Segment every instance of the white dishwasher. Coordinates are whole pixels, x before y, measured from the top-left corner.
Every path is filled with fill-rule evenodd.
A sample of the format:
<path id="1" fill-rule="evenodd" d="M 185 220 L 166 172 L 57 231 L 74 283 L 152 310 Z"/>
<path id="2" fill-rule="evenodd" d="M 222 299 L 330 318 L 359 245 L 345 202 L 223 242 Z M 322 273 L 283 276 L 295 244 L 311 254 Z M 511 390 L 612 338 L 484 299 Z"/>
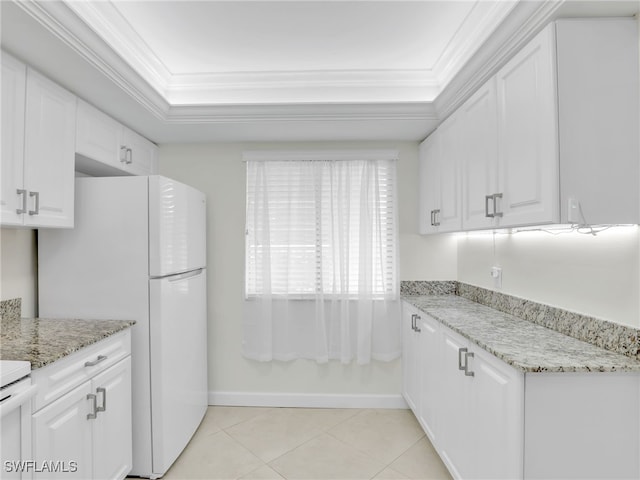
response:
<path id="1" fill-rule="evenodd" d="M 1 360 L 0 365 L 0 428 L 1 432 L 0 453 L 1 462 L 0 469 L 0 479 L 22 479 L 31 478 L 34 466 L 29 463 L 32 459 L 31 450 L 31 399 L 35 393 L 37 387 L 31 384 L 30 374 L 31 370 L 30 362 L 24 361 L 15 361 Z"/>

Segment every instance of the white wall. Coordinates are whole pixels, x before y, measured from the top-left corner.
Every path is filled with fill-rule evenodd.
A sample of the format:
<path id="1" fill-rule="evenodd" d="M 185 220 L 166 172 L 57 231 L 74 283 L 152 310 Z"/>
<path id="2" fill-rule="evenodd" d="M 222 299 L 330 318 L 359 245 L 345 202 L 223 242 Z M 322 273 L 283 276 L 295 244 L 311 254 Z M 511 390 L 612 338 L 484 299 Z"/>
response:
<path id="1" fill-rule="evenodd" d="M 231 392 L 310 393 L 364 395 L 396 395 L 400 393 L 402 375 L 399 360 L 389 363 L 373 362 L 370 366 L 342 365 L 336 361 L 323 366 L 307 361 L 261 363 L 244 359 L 240 354 L 244 259 L 245 183 L 245 165 L 242 161 L 242 150 L 259 150 L 371 148 L 392 148 L 401 151 L 398 165 L 399 179 L 401 279 L 456 279 L 456 249 L 454 237 L 425 238 L 417 235 L 417 144 L 412 142 L 402 143 L 386 142 L 344 143 L 324 143 L 218 144 L 162 145 L 160 149 L 160 170 L 163 174 L 192 185 L 206 193 L 208 201 L 208 220 L 209 364 L 209 388 L 215 392 Z"/>
<path id="2" fill-rule="evenodd" d="M 36 291 L 37 277 L 35 231 L 7 228 L 1 228 L 0 233 L 0 300 L 6 300 L 14 298 L 22 298 L 22 317 L 33 317 L 36 311 L 37 297 Z"/>
<path id="3" fill-rule="evenodd" d="M 637 226 L 612 228 L 594 236 L 575 233 L 555 235 L 543 232 L 521 232 L 513 234 L 497 233 L 478 233 L 460 234 L 458 238 L 458 280 L 467 283 L 494 290 L 493 281 L 489 274 L 492 265 L 502 266 L 502 292 L 599 318 L 633 326 L 640 327 L 640 285 L 639 274 L 640 256 L 639 231 Z"/>

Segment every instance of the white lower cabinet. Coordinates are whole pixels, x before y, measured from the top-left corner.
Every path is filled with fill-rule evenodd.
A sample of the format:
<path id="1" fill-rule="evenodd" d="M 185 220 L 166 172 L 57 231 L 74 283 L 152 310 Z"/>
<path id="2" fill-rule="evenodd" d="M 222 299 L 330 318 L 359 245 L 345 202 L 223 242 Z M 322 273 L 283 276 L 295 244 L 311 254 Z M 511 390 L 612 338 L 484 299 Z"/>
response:
<path id="1" fill-rule="evenodd" d="M 441 336 L 442 352 L 440 363 L 443 374 L 442 391 L 445 396 L 441 403 L 441 422 L 443 426 L 440 437 L 440 450 L 443 461 L 456 478 L 476 478 L 509 479 L 522 477 L 523 467 L 522 436 L 523 416 L 523 385 L 524 375 L 493 357 L 451 330 L 443 326 Z"/>
<path id="2" fill-rule="evenodd" d="M 640 432 L 640 373 L 524 373 L 515 369 L 423 312 L 404 302 L 403 307 L 404 334 L 403 357 L 405 371 L 403 390 L 406 399 L 429 439 L 454 478 L 459 479 L 529 479 L 640 478 Z"/>
<path id="3" fill-rule="evenodd" d="M 403 342 L 403 395 L 412 410 L 416 412 L 419 407 L 420 383 L 419 370 L 421 363 L 419 355 L 420 351 L 418 342 L 419 340 L 416 329 L 416 311 L 412 308 L 403 308 L 402 320 Z"/>
<path id="4" fill-rule="evenodd" d="M 60 361 L 35 371 L 34 383 L 38 386 L 38 378 L 60 380 L 60 384 L 41 382 L 42 389 L 53 393 L 57 398 L 36 411 L 32 416 L 33 436 L 33 457 L 37 467 L 33 478 L 113 479 L 123 479 L 132 469 L 132 459 L 131 357 L 129 349 L 121 360 L 123 336 L 119 334 L 117 339 L 102 341 L 87 352 L 79 351 Z M 124 344 L 130 347 L 130 333 L 124 337 Z M 74 385 L 83 374 L 87 378 L 78 385 Z M 60 395 L 61 388 L 72 389 Z M 114 355 L 105 355 L 101 352 L 110 352 Z M 110 356 L 116 361 L 110 363 Z"/>

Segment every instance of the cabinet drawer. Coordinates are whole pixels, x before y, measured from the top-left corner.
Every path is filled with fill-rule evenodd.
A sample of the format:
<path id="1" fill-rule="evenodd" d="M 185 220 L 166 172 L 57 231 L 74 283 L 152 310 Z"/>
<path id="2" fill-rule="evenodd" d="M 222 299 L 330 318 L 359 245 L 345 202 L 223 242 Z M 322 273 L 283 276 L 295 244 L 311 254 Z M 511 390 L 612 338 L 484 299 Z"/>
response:
<path id="1" fill-rule="evenodd" d="M 131 351 L 131 339 L 130 328 L 71 354 L 47 366 L 33 371 L 31 376 L 34 384 L 38 385 L 38 391 L 33 401 L 33 411 L 35 412 L 55 400 L 82 383 L 129 355 Z"/>

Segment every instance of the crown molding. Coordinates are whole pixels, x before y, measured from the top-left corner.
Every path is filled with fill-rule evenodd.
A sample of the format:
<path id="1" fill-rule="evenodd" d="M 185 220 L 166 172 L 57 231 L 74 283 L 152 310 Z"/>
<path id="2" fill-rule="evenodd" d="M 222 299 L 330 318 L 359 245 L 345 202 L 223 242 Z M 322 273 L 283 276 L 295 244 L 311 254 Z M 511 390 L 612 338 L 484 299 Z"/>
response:
<path id="1" fill-rule="evenodd" d="M 11 3 L 27 13 L 124 92 L 158 119 L 167 124 L 277 121 L 342 120 L 428 120 L 432 123 L 447 117 L 538 31 L 551 20 L 563 4 L 564 0 L 501 2 L 490 8 L 480 2 L 478 10 L 472 12 L 438 61 L 436 69 L 394 71 L 254 72 L 194 75 L 172 75 L 140 38 L 110 2 L 38 2 L 34 0 L 15 1 Z M 210 95 L 202 100 L 202 90 Z"/>
<path id="2" fill-rule="evenodd" d="M 23 10 L 90 65 L 95 68 L 142 106 L 159 119 L 165 118 L 169 108 L 169 104 L 149 83 L 145 81 L 81 19 L 63 2 L 40 2 L 33 0 L 12 0 L 12 4 Z"/>
<path id="3" fill-rule="evenodd" d="M 361 103 L 340 104 L 314 103 L 303 105 L 299 104 L 249 105 L 211 105 L 189 106 L 171 106 L 166 123 L 173 124 L 232 123 L 272 122 L 337 121 L 358 121 L 362 120 L 385 121 L 402 120 L 437 121 L 438 117 L 433 104 L 429 102 L 419 103 L 395 103 L 381 104 Z"/>
<path id="4" fill-rule="evenodd" d="M 494 32 L 460 70 L 435 101 L 436 110 L 441 120 L 445 119 L 450 115 L 468 98 L 494 74 L 547 24 L 554 19 L 566 0 L 541 0 L 539 1 L 524 1 L 518 2 Z"/>
<path id="5" fill-rule="evenodd" d="M 518 3 L 514 1 L 486 2 L 481 1 L 476 3 L 467 17 L 443 52 L 433 68 L 436 77 L 440 85 L 444 88 L 448 84 L 500 25 Z"/>
<path id="6" fill-rule="evenodd" d="M 65 3 L 69 8 L 131 66 L 145 81 L 166 98 L 167 88 L 171 82 L 171 73 L 162 62 L 148 46 L 144 40 L 131 26 L 111 1 L 72 1 Z"/>

